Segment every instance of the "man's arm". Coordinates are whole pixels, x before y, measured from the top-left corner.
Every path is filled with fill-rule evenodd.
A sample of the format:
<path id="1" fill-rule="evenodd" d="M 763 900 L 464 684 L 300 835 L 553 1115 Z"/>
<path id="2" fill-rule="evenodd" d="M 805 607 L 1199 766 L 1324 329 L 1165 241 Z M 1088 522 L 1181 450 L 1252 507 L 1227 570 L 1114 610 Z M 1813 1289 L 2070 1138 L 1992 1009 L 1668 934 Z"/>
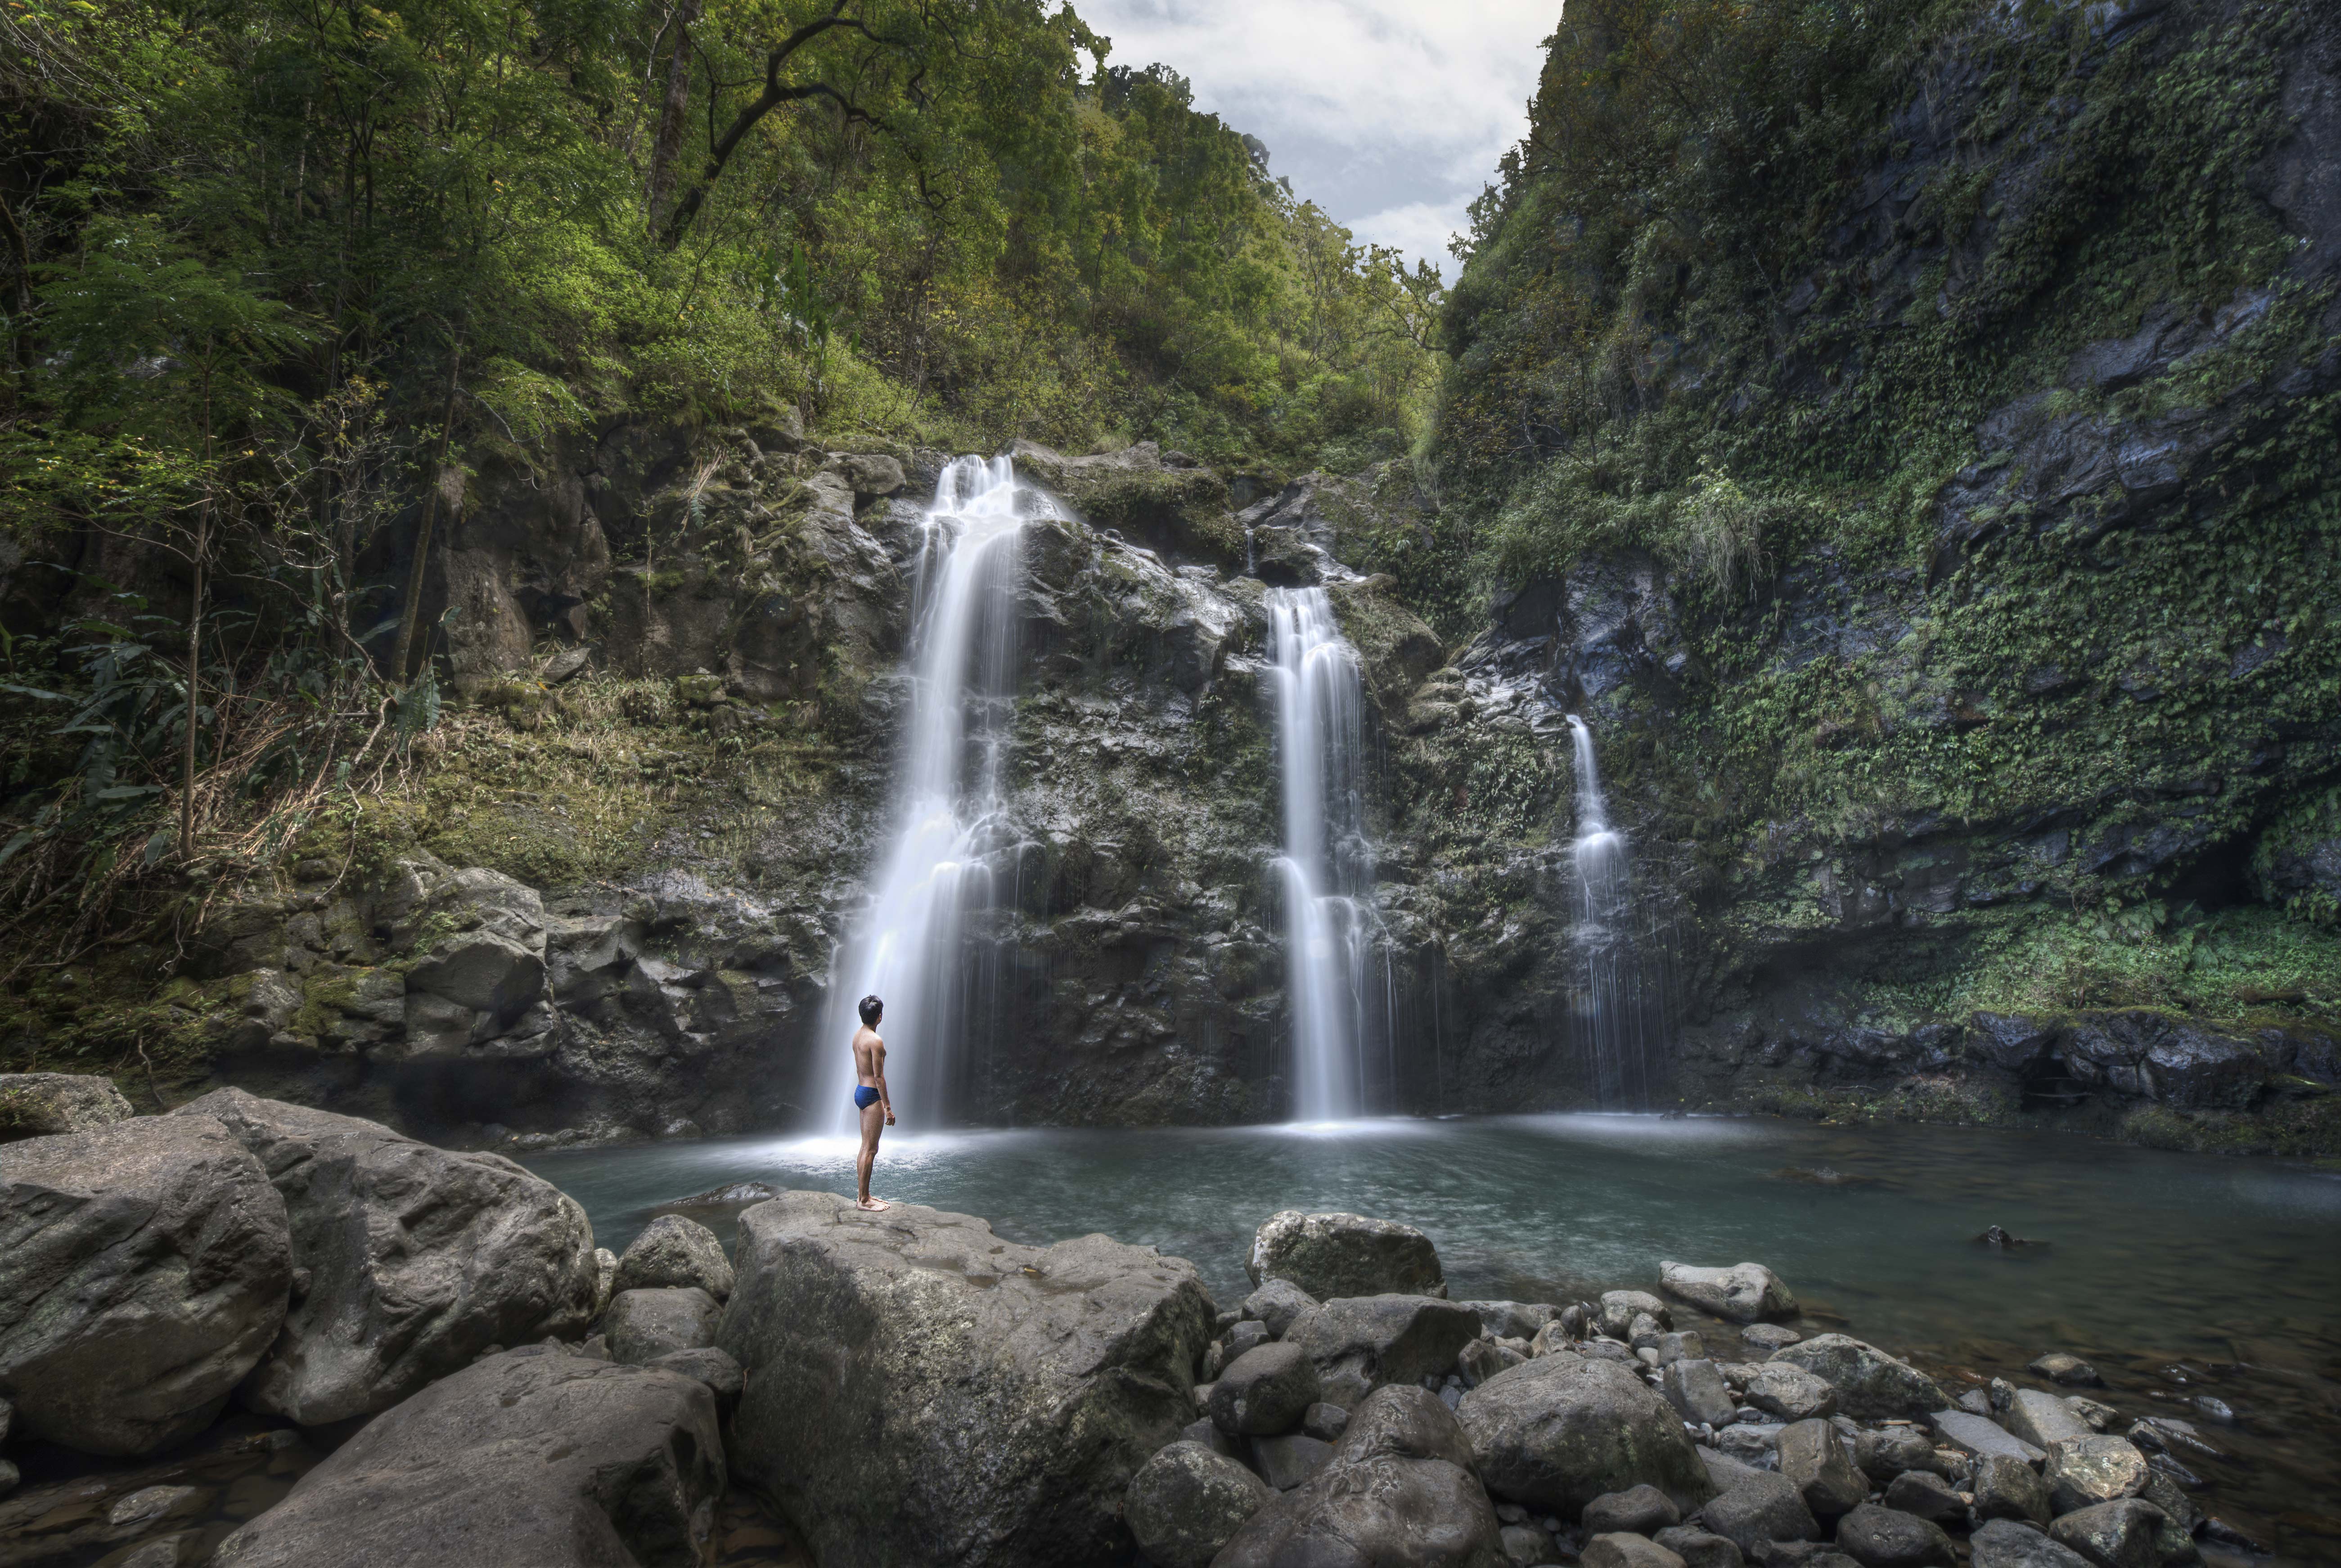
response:
<path id="1" fill-rule="evenodd" d="M 872 1047 L 873 1075 L 887 1124 L 893 1125 L 895 1118 L 884 1070 L 886 1051 L 882 1040 Z"/>

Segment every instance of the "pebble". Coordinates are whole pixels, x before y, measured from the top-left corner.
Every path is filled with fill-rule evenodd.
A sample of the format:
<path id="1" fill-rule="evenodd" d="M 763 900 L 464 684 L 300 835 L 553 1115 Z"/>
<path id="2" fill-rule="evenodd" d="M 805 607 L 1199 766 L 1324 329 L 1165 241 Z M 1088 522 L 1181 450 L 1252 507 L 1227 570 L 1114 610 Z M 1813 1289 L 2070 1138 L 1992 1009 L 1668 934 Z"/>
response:
<path id="1" fill-rule="evenodd" d="M 2234 1424 L 2239 1420 L 2232 1407 L 2226 1402 L 2215 1396 L 2207 1394 L 2195 1396 L 2191 1403 L 2195 1411 L 2207 1420 L 2225 1424 Z"/>

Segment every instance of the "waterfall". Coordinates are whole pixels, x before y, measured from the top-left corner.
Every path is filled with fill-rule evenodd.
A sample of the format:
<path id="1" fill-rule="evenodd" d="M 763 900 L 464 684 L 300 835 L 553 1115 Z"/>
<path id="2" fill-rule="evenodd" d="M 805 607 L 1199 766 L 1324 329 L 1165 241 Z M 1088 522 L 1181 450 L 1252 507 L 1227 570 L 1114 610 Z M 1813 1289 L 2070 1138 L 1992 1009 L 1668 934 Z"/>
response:
<path id="1" fill-rule="evenodd" d="M 1284 905 L 1289 1000 L 1292 1025 L 1296 1115 L 1302 1121 L 1342 1120 L 1365 1110 L 1370 1026 L 1386 1010 L 1371 1005 L 1379 925 L 1373 902 L 1374 862 L 1363 823 L 1361 688 L 1357 654 L 1338 629 L 1328 595 L 1321 588 L 1270 589 L 1266 599 L 1275 661 L 1274 700 L 1285 851 L 1276 863 Z"/>
<path id="2" fill-rule="evenodd" d="M 1572 733 L 1577 828 L 1571 854 L 1579 889 L 1579 923 L 1572 936 L 1585 966 L 1579 1017 L 1594 1087 L 1603 1108 L 1636 1108 L 1648 1105 L 1654 1084 L 1652 1052 L 1659 1032 L 1652 1016 L 1656 987 L 1645 987 L 1645 958 L 1633 930 L 1635 909 L 1629 842 L 1609 822 L 1590 729 L 1575 714 L 1567 717 Z"/>
<path id="3" fill-rule="evenodd" d="M 815 1124 L 850 1130 L 859 1125 L 850 1102 L 854 1076 L 849 1046 L 860 997 L 875 993 L 886 1003 L 881 1032 L 889 1044 L 888 1079 L 903 1126 L 930 1128 L 947 1121 L 963 1073 L 971 986 L 980 981 L 965 962 L 969 919 L 997 904 L 990 853 L 1005 848 L 999 779 L 1015 690 L 1016 624 L 1013 603 L 1022 523 L 1047 498 L 1019 485 L 1010 460 L 961 457 L 945 467 L 925 515 L 913 571 L 912 633 L 906 655 L 911 709 L 891 796 L 892 839 L 872 887 L 872 898 L 833 958 L 825 1021 L 816 1042 L 830 1066 L 813 1076 L 826 1099 L 815 1107 Z"/>

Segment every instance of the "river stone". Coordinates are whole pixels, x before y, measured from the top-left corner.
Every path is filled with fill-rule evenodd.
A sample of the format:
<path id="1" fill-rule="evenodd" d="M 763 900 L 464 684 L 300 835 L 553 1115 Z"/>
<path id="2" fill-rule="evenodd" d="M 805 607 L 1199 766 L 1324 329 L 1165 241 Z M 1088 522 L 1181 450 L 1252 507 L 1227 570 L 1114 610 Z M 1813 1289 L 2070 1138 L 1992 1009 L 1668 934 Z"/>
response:
<path id="1" fill-rule="evenodd" d="M 2043 1474 L 2053 1513 L 2061 1515 L 2141 1493 L 2149 1474 L 2143 1453 L 2125 1438 L 2112 1435 L 2090 1435 L 2051 1442 Z"/>
<path id="2" fill-rule="evenodd" d="M 1743 1328 L 1740 1336 L 1744 1344 L 1751 1349 L 1768 1355 L 1771 1352 L 1800 1342 L 1803 1336 L 1795 1331 L 1776 1324 L 1758 1323 Z"/>
<path id="3" fill-rule="evenodd" d="M 1558 1562 L 1554 1539 L 1539 1526 L 1524 1523 L 1502 1524 L 1499 1531 L 1499 1544 L 1509 1563 L 1519 1568 L 1534 1568 L 1538 1565 Z"/>
<path id="4" fill-rule="evenodd" d="M 1932 1470 L 1936 1464 L 1933 1444 L 1923 1433 L 1906 1425 L 1863 1431 L 1856 1440 L 1855 1461 L 1858 1468 L 1877 1485 L 1883 1488 L 1899 1475 L 1913 1470 Z"/>
<path id="5" fill-rule="evenodd" d="M 1554 1355 L 1512 1367 L 1462 1396 L 1458 1413 L 1489 1489 L 1499 1497 L 1573 1518 L 1595 1497 L 1649 1483 L 1685 1509 L 1698 1507 L 1711 1493 L 1706 1471 L 1674 1411 L 1634 1374 L 1616 1365 Z"/>
<path id="6" fill-rule="evenodd" d="M 2001 1517 L 1981 1524 L 1969 1538 L 1970 1568 L 2090 1568 L 2090 1561 L 2039 1531 Z"/>
<path id="7" fill-rule="evenodd" d="M 1243 1318 L 1262 1324 L 1270 1338 L 1283 1339 L 1294 1320 L 1303 1312 L 1319 1305 L 1318 1300 L 1287 1279 L 1269 1279 L 1244 1299 L 1240 1308 Z"/>
<path id="8" fill-rule="evenodd" d="M 575 1335 L 588 1325 L 598 1279 L 591 1226 L 581 1206 L 553 1186 L 501 1156 L 441 1150 L 368 1121 L 224 1088 L 179 1107 L 174 1116 L 217 1118 L 258 1158 L 284 1200 L 291 1224 L 293 1264 L 308 1280 L 286 1315 L 281 1335 L 238 1395 L 250 1407 L 310 1426 L 378 1412 L 477 1358 L 489 1346 Z"/>
<path id="9" fill-rule="evenodd" d="M 2003 1454 L 1985 1454 L 1974 1458 L 1970 1479 L 1973 1515 L 1979 1520 L 2027 1520 L 2044 1525 L 2053 1517 L 2047 1485 L 2030 1464 L 2019 1457 Z"/>
<path id="10" fill-rule="evenodd" d="M 1126 1495 L 1125 1516 L 1142 1553 L 1158 1568 L 1206 1568 L 1246 1521 L 1274 1495 L 1268 1484 L 1242 1465 L 1199 1443 L 1180 1441 L 1159 1450 L 1133 1476 Z"/>
<path id="11" fill-rule="evenodd" d="M 1886 1507 L 1919 1517 L 1940 1526 L 1964 1528 L 1967 1519 L 1968 1506 L 1943 1478 L 1923 1470 L 1911 1470 L 1898 1476 L 1886 1487 L 1882 1500 Z"/>
<path id="12" fill-rule="evenodd" d="M 1952 1404 L 1934 1380 L 1884 1351 L 1845 1335 L 1827 1333 L 1776 1351 L 1765 1365 L 1796 1366 L 1824 1379 L 1837 1391 L 1838 1411 L 1856 1419 L 1922 1418 Z"/>
<path id="13" fill-rule="evenodd" d="M 1350 1412 L 1342 1406 L 1320 1402 L 1310 1405 L 1304 1414 L 1301 1429 L 1309 1435 L 1328 1443 L 1335 1443 L 1344 1434 L 1350 1419 Z"/>
<path id="14" fill-rule="evenodd" d="M 1748 1403 L 1759 1410 L 1793 1421 L 1828 1417 L 1838 1409 L 1838 1394 L 1829 1383 L 1799 1366 L 1778 1363 L 1759 1365 L 1744 1391 Z"/>
<path id="15" fill-rule="evenodd" d="M 1659 1531 L 1654 1538 L 1656 1543 L 1674 1553 L 1688 1568 L 1744 1568 L 1744 1560 L 1738 1548 L 1727 1538 L 1694 1526 L 1679 1526 Z"/>
<path id="16" fill-rule="evenodd" d="M 1868 1481 L 1854 1464 L 1834 1426 L 1824 1419 L 1807 1419 L 1788 1424 L 1779 1433 L 1776 1446 L 1780 1474 L 1796 1486 L 1815 1517 L 1825 1520 L 1842 1516 L 1864 1502 L 1869 1491 Z"/>
<path id="17" fill-rule="evenodd" d="M 1726 1267 L 1700 1267 L 1672 1262 L 1660 1264 L 1660 1290 L 1710 1315 L 1736 1324 L 1750 1324 L 1766 1319 L 1794 1317 L 1799 1309 L 1797 1300 L 1778 1276 L 1764 1265 L 1745 1262 Z"/>
<path id="18" fill-rule="evenodd" d="M 929 1562 L 1041 1568 L 1108 1562 L 1128 1549 L 1119 1515 L 1131 1476 L 1195 1416 L 1189 1371 L 1211 1335 L 1213 1307 L 1191 1264 L 1095 1235 L 1039 1248 L 1001 1241 L 983 1220 L 904 1203 L 871 1213 L 832 1193 L 789 1192 L 742 1214 L 735 1261 L 739 1275 L 719 1340 L 745 1368 L 749 1384 L 732 1424 L 733 1462 L 742 1477 L 782 1506 L 824 1568 Z"/>
<path id="19" fill-rule="evenodd" d="M 591 1319 L 598 1319 L 605 1312 L 615 1287 L 615 1275 L 618 1259 L 608 1248 L 595 1247 L 593 1255 L 596 1277 Z"/>
<path id="20" fill-rule="evenodd" d="M 1720 1428 L 1732 1423 L 1738 1405 L 1718 1368 L 1707 1359 L 1682 1359 L 1664 1365 L 1660 1379 L 1660 1393 L 1688 1424 L 1703 1424 Z"/>
<path id="21" fill-rule="evenodd" d="M 621 1364 L 641 1365 L 673 1352 L 713 1346 L 722 1310 L 707 1293 L 695 1287 L 628 1289 L 616 1294 L 597 1330 L 606 1337 L 611 1359 Z"/>
<path id="22" fill-rule="evenodd" d="M 2046 1459 L 2046 1450 L 2019 1439 L 1990 1418 L 1954 1409 L 1931 1412 L 1927 1420 L 1943 1444 L 1972 1456 L 1998 1455 L 2012 1458 L 2029 1465 L 2037 1465 Z"/>
<path id="23" fill-rule="evenodd" d="M 1302 1313 L 1290 1325 L 1283 1342 L 1299 1346 L 1317 1366 L 1323 1398 L 1352 1409 L 1374 1388 L 1390 1384 L 1414 1384 L 1430 1375 L 1444 1376 L 1454 1369 L 1458 1354 L 1479 1334 L 1478 1315 L 1459 1305 L 1416 1294 L 1335 1298 Z"/>
<path id="24" fill-rule="evenodd" d="M 489 1356 L 432 1384 L 367 1424 L 300 1480 L 283 1500 L 229 1536 L 212 1561 L 215 1568 L 370 1568 L 383 1563 L 527 1564 L 529 1568 L 602 1568 L 701 1562 L 727 1479 L 713 1395 L 698 1381 L 669 1370 L 617 1365 L 534 1345 Z"/>
<path id="25" fill-rule="evenodd" d="M 1209 1412 L 1215 1424 L 1231 1434 L 1271 1434 L 1289 1431 L 1299 1424 L 1310 1405 L 1317 1403 L 1320 1390 L 1315 1366 L 1299 1345 L 1271 1341 L 1246 1352 L 1224 1368 L 1213 1387 Z"/>
<path id="26" fill-rule="evenodd" d="M 2078 1356 L 2064 1352 L 2051 1352 L 2043 1355 L 2028 1365 L 2027 1370 L 2057 1383 L 2070 1386 L 2103 1386 L 2103 1380 L 2092 1365 Z"/>
<path id="27" fill-rule="evenodd" d="M 1282 1434 L 1251 1437 L 1249 1441 L 1254 1469 L 1270 1487 L 1280 1492 L 1290 1490 L 1313 1476 L 1330 1457 L 1333 1445 L 1299 1432 Z"/>
<path id="28" fill-rule="evenodd" d="M 0 1144 L 0 1395 L 13 1405 L 18 1432 L 96 1455 L 138 1455 L 193 1435 L 208 1424 L 279 1334 L 292 1282 L 292 1247 L 284 1203 L 258 1161 L 215 1120 L 138 1117 L 80 1132 Z"/>
<path id="29" fill-rule="evenodd" d="M 1763 1470 L 1778 1470 L 1778 1437 L 1785 1428 L 1782 1424 L 1762 1423 L 1737 1423 L 1718 1430 L 1713 1444 L 1719 1452 L 1749 1467 Z"/>
<path id="30" fill-rule="evenodd" d="M 1934 1523 L 1908 1513 L 1865 1503 L 1848 1512 L 1838 1525 L 1836 1539 L 1838 1548 L 1867 1568 L 1956 1568 L 1957 1557 L 1951 1538 Z"/>
<path id="31" fill-rule="evenodd" d="M 1705 1504 L 1698 1516 L 1706 1528 L 1730 1540 L 1743 1554 L 1754 1555 L 1768 1543 L 1817 1540 L 1820 1529 L 1796 1486 L 1778 1474 L 1760 1472 L 1753 1474 Z"/>
<path id="32" fill-rule="evenodd" d="M 1247 1263 L 1247 1270 L 1256 1286 L 1272 1279 L 1286 1279 L 1318 1300 L 1402 1294 L 1445 1296 L 1446 1285 L 1435 1248 L 1428 1236 L 1412 1226 L 1354 1214 L 1279 1211 L 1258 1226 Z"/>
<path id="33" fill-rule="evenodd" d="M 1433 1394 L 1418 1386 L 1389 1386 L 1377 1390 L 1353 1411 L 1350 1426 L 1318 1475 L 1260 1509 L 1213 1563 L 1217 1568 L 1508 1568 L 1499 1520 L 1473 1469 L 1472 1448 L 1455 1418 Z"/>
<path id="34" fill-rule="evenodd" d="M 1596 1535 L 1589 1540 L 1579 1559 L 1584 1568 L 1684 1568 L 1682 1557 L 1639 1533 L 1612 1533 Z"/>
<path id="35" fill-rule="evenodd" d="M 1586 1503 L 1579 1521 L 1587 1535 L 1622 1533 L 1648 1535 L 1681 1523 L 1682 1511 L 1671 1497 L 1645 1483 L 1620 1492 L 1605 1494 Z"/>
<path id="36" fill-rule="evenodd" d="M 1484 1333 L 1499 1339 L 1531 1340 L 1548 1325 L 1559 1320 L 1561 1309 L 1550 1304 L 1525 1304 L 1505 1300 L 1471 1300 L 1457 1304 L 1479 1314 Z"/>
<path id="37" fill-rule="evenodd" d="M 129 1103 L 109 1077 L 50 1073 L 0 1074 L 0 1142 L 87 1131 L 129 1119 L 134 1114 Z"/>
<path id="38" fill-rule="evenodd" d="M 727 1300 L 734 1284 L 734 1271 L 715 1235 L 705 1226 L 680 1216 L 667 1215 L 654 1218 L 627 1248 L 617 1266 L 613 1282 L 613 1294 L 643 1288 L 698 1287 L 718 1303 Z"/>
<path id="39" fill-rule="evenodd" d="M 2157 1536 L 2166 1515 L 2151 1504 L 2133 1496 L 2089 1506 L 2057 1517 L 2049 1527 L 2051 1538 L 2103 1568 L 2154 1568 L 2158 1561 Z"/>
<path id="40" fill-rule="evenodd" d="M 1603 1334 L 1614 1339 L 1630 1342 L 1632 1325 L 1637 1317 L 1647 1315 L 1655 1320 L 1660 1330 L 1673 1327 L 1670 1309 L 1658 1296 L 1639 1290 L 1614 1290 L 1601 1294 L 1597 1325 Z"/>
<path id="41" fill-rule="evenodd" d="M 2121 1418 L 2116 1407 L 2083 1395 L 2067 1395 L 2065 1403 L 2073 1414 L 2093 1432 L 2104 1433 L 2117 1424 Z"/>
<path id="42" fill-rule="evenodd" d="M 1697 1452 L 1707 1472 L 1711 1488 L 1718 1494 L 1730 1490 L 1747 1476 L 1759 1473 L 1759 1467 L 1752 1465 L 1705 1445 L 1697 1445 Z"/>
<path id="43" fill-rule="evenodd" d="M 2001 1418 L 2008 1433 L 2045 1452 L 2057 1440 L 2093 1435 L 2088 1426 L 2077 1416 L 2060 1396 L 2039 1390 L 2017 1389 Z"/>

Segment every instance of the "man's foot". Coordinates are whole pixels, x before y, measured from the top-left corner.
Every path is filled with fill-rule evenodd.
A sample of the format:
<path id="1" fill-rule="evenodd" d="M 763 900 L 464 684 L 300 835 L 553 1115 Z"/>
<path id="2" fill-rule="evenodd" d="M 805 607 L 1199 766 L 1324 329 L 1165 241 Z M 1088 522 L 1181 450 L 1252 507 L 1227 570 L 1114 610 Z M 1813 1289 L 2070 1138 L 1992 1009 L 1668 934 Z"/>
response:
<path id="1" fill-rule="evenodd" d="M 873 1212 L 885 1210 L 891 1206 L 886 1201 L 865 1196 L 857 1200 L 857 1206 L 862 1209 Z"/>

